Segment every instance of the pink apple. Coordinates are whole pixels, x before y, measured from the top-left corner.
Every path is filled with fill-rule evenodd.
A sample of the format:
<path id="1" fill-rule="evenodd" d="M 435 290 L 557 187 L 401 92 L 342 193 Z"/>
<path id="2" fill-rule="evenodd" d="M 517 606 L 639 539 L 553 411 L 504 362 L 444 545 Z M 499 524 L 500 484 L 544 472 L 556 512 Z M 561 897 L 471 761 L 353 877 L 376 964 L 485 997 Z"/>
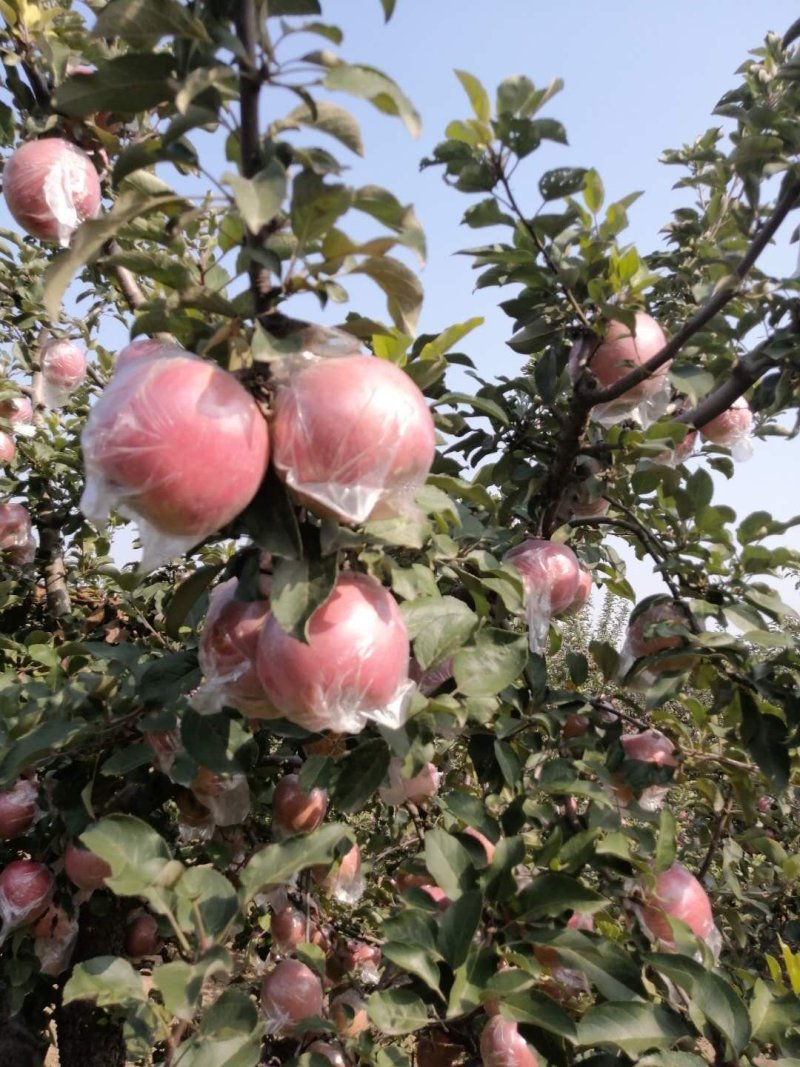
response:
<path id="1" fill-rule="evenodd" d="M 69 841 L 64 852 L 64 868 L 68 878 L 81 890 L 92 891 L 104 887 L 106 878 L 110 877 L 112 872 L 108 863 L 90 851 Z"/>
<path id="2" fill-rule="evenodd" d="M 87 375 L 87 360 L 85 351 L 72 341 L 64 339 L 60 340 L 53 339 L 44 344 L 41 354 L 41 367 L 44 386 L 43 399 L 47 407 L 54 408 L 62 406 L 70 395 L 81 385 Z"/>
<path id="3" fill-rule="evenodd" d="M 482 1067 L 538 1067 L 538 1060 L 534 1052 L 519 1033 L 517 1023 L 503 1018 L 499 1014 L 491 1017 L 481 1034 L 480 1047 Z"/>
<path id="4" fill-rule="evenodd" d="M 688 629 L 688 617 L 678 602 L 668 598 L 645 601 L 646 607 L 638 606 L 631 615 L 626 641 L 627 650 L 634 659 L 655 656 L 664 651 L 686 647 L 686 638 L 679 632 L 662 634 L 649 632 L 652 627 L 662 625 L 670 629 L 679 627 L 683 630 Z M 692 665 L 693 657 L 684 655 L 661 658 L 648 663 L 647 669 L 654 673 L 685 669 Z"/>
<path id="5" fill-rule="evenodd" d="M 10 213 L 25 232 L 32 236 L 66 245 L 75 231 L 82 222 L 97 215 L 100 207 L 101 193 L 99 178 L 89 156 L 73 144 L 61 138 L 45 138 L 23 144 L 6 163 L 3 175 L 3 190 Z"/>
<path id="6" fill-rule="evenodd" d="M 264 979 L 261 990 L 261 1010 L 266 1019 L 268 1032 L 279 1037 L 290 1036 L 301 1022 L 309 1018 L 323 1016 L 323 993 L 321 979 L 308 967 L 298 960 L 282 960 Z"/>
<path id="7" fill-rule="evenodd" d="M 422 393 L 408 375 L 393 364 L 374 357 L 353 355 L 309 360 L 296 364 L 277 393 L 272 427 L 275 468 L 297 499 L 317 515 L 356 524 L 406 511 L 430 470 L 435 450 L 434 423 Z"/>
<path id="8" fill-rule="evenodd" d="M 730 408 L 698 428 L 701 436 L 705 440 L 721 446 L 729 447 L 747 438 L 752 428 L 753 417 L 748 401 L 743 397 L 739 397 L 733 403 Z"/>
<path id="9" fill-rule="evenodd" d="M 325 789 L 316 788 L 306 791 L 301 789 L 298 774 L 287 774 L 279 781 L 274 792 L 272 802 L 272 813 L 273 823 L 283 836 L 309 833 L 321 826 L 327 812 L 328 798 Z"/>
<path id="10" fill-rule="evenodd" d="M 330 597 L 312 615 L 306 627 L 307 644 L 286 634 L 273 614 L 265 622 L 257 652 L 258 674 L 269 700 L 287 719 L 311 731 L 359 732 L 370 719 L 395 728 L 403 723 L 411 687 L 408 677 L 409 641 L 402 615 L 390 592 L 371 577 L 358 573 L 342 572 Z"/>
<path id="11" fill-rule="evenodd" d="M 33 528 L 31 518 L 27 508 L 16 502 L 5 502 L 0 505 L 0 552 L 4 553 L 12 562 L 20 566 L 31 563 L 35 557 L 36 545 L 33 534 Z"/>
<path id="12" fill-rule="evenodd" d="M 419 804 L 432 797 L 437 793 L 441 776 L 434 763 L 428 763 L 423 770 L 413 777 L 407 777 L 402 774 L 403 760 L 398 757 L 392 757 L 388 768 L 389 786 L 380 788 L 379 795 L 384 804 L 397 806 L 407 802 Z"/>
<path id="13" fill-rule="evenodd" d="M 612 386 L 633 370 L 645 363 L 663 348 L 667 339 L 659 324 L 650 316 L 643 312 L 636 312 L 634 331 L 618 320 L 612 320 L 607 327 L 604 339 L 589 357 L 586 366 L 588 371 L 597 381 L 598 387 L 602 389 Z M 670 363 L 664 364 L 649 377 L 624 394 L 626 400 L 644 399 L 651 396 L 663 387 L 664 377 L 668 372 Z M 574 345 L 570 358 L 570 374 L 574 384 L 583 371 L 579 363 L 580 349 Z"/>
<path id="14" fill-rule="evenodd" d="M 36 785 L 28 779 L 20 778 L 12 789 L 0 792 L 0 840 L 8 841 L 27 833 L 34 821 L 38 812 L 38 806 L 37 802 L 38 792 Z"/>
<path id="15" fill-rule="evenodd" d="M 700 940 L 707 940 L 715 929 L 713 915 L 709 898 L 700 882 L 682 865 L 676 863 L 657 875 L 653 886 L 646 891 L 644 902 L 637 910 L 642 925 L 652 938 L 660 940 L 666 947 L 675 947 L 674 936 L 669 922 L 670 918 L 684 922 Z"/>
<path id="16" fill-rule="evenodd" d="M 526 597 L 548 606 L 549 615 L 559 615 L 571 607 L 575 600 L 580 584 L 580 566 L 574 552 L 568 546 L 542 539 L 529 538 L 507 552 L 503 560 L 512 564 L 520 572 Z"/>

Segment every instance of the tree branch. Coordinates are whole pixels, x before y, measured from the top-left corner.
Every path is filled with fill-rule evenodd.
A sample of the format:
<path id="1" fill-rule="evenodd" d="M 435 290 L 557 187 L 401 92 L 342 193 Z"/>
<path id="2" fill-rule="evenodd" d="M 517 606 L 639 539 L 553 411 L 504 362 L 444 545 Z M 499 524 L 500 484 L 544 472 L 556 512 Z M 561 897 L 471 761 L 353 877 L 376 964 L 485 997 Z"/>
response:
<path id="1" fill-rule="evenodd" d="M 587 518 L 573 519 L 569 522 L 570 527 L 576 528 L 581 527 L 608 526 L 628 531 L 640 542 L 645 551 L 656 564 L 657 569 L 674 599 L 681 599 L 680 591 L 671 576 L 663 570 L 664 560 L 657 541 L 644 526 L 630 520 L 604 516 Z"/>
<path id="2" fill-rule="evenodd" d="M 725 411 L 774 365 L 771 361 L 751 354 L 738 361 L 734 366 L 729 377 L 715 390 L 709 394 L 693 409 L 684 412 L 674 420 L 677 422 L 686 423 L 699 429 Z"/>
<path id="3" fill-rule="evenodd" d="M 729 794 L 716 820 L 709 845 L 704 858 L 697 872 L 696 877 L 701 882 L 709 870 L 726 824 L 730 816 L 733 804 L 733 795 Z"/>
<path id="4" fill-rule="evenodd" d="M 120 265 L 112 265 L 111 270 L 127 303 L 132 311 L 135 311 L 145 303 L 146 299 L 144 294 L 130 270 Z M 116 240 L 110 239 L 103 247 L 104 254 L 109 256 L 118 255 L 122 251 Z"/>
<path id="5" fill-rule="evenodd" d="M 777 202 L 774 211 L 758 232 L 746 252 L 725 282 L 695 314 L 691 316 L 670 341 L 657 353 L 647 361 L 610 386 L 604 389 L 590 389 L 577 382 L 576 389 L 591 406 L 615 400 L 646 379 L 667 362 L 698 332 L 726 306 L 738 292 L 741 284 L 790 211 L 797 203 L 800 192 L 800 179 L 794 177 L 788 181 Z"/>

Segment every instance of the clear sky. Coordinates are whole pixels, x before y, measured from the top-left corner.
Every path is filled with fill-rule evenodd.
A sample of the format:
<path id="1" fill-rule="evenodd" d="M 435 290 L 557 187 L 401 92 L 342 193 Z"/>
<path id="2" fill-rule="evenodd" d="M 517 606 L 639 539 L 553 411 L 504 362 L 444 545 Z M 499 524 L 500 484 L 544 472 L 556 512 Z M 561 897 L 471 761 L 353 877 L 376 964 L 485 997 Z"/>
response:
<path id="1" fill-rule="evenodd" d="M 452 69 L 463 68 L 478 76 L 490 91 L 508 74 L 527 74 L 539 87 L 560 76 L 566 87 L 543 112 L 565 123 L 570 146 L 548 146 L 535 153 L 514 179 L 519 202 L 533 213 L 540 204 L 536 184 L 539 174 L 552 166 L 584 165 L 598 168 L 610 200 L 637 189 L 646 193 L 631 210 L 628 236 L 646 253 L 659 244 L 659 232 L 680 200 L 671 187 L 681 172 L 657 162 L 663 149 L 681 145 L 720 121 L 710 114 L 716 102 L 734 83 L 734 71 L 770 29 L 782 34 L 799 14 L 792 0 L 607 0 L 603 3 L 553 0 L 398 0 L 394 18 L 384 27 L 379 0 L 326 0 L 323 17 L 344 29 L 343 57 L 376 66 L 394 77 L 413 100 L 423 119 L 422 137 L 414 141 L 397 121 L 352 98 L 338 97 L 360 120 L 366 146 L 366 159 L 351 158 L 350 182 L 384 184 L 404 202 L 413 202 L 428 238 L 429 261 L 421 276 L 427 294 L 419 329 L 431 333 L 474 315 L 485 315 L 486 323 L 462 344 L 486 377 L 517 374 L 524 361 L 506 346 L 512 323 L 495 305 L 511 291 L 492 289 L 473 292 L 474 277 L 468 258 L 455 255 L 458 249 L 487 240 L 492 230 L 471 231 L 458 225 L 464 210 L 475 200 L 446 188 L 437 169 L 419 172 L 419 158 L 429 154 L 450 120 L 469 115 L 468 103 Z M 719 485 L 718 500 L 735 507 L 741 517 L 761 507 L 784 519 L 800 511 L 800 495 L 788 455 L 796 443 L 757 442 L 754 459 L 738 467 L 734 482 Z M 385 319 L 383 299 L 363 277 L 350 285 L 353 308 Z M 348 308 L 334 305 L 322 313 L 313 297 L 292 300 L 288 313 L 330 323 L 340 322 Z M 797 250 L 789 245 L 792 221 L 780 233 L 772 262 L 793 271 Z M 266 93 L 261 125 L 295 107 L 296 98 Z M 641 597 L 657 588 L 647 566 L 633 562 L 630 576 Z M 229 169 L 218 146 L 204 145 L 203 160 L 216 173 Z M 366 225 L 345 220 L 343 228 L 362 236 Z M 783 594 L 799 607 L 800 599 L 784 585 Z M 320 38 L 307 38 L 307 48 L 325 47 Z"/>

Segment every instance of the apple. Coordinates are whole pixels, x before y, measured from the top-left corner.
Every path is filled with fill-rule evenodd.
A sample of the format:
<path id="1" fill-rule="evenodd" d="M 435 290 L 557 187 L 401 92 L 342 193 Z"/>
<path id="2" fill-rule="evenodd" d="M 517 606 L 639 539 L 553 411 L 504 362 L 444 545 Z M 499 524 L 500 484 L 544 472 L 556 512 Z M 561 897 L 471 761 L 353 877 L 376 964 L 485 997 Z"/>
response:
<path id="1" fill-rule="evenodd" d="M 625 735 L 620 739 L 627 759 L 648 763 L 660 767 L 676 767 L 678 762 L 675 756 L 675 745 L 664 735 L 656 730 L 651 729 L 635 734 Z M 642 790 L 638 803 L 641 808 L 648 811 L 660 810 L 669 791 L 669 785 L 651 785 Z M 623 776 L 618 773 L 614 775 L 614 794 L 621 807 L 626 807 L 633 800 L 634 792 L 625 782 Z"/>
<path id="2" fill-rule="evenodd" d="M 480 1045 L 482 1067 L 538 1067 L 538 1060 L 534 1052 L 519 1033 L 517 1023 L 497 1015 L 491 1017 L 481 1034 Z"/>
<path id="3" fill-rule="evenodd" d="M 12 426 L 27 425 L 32 423 L 34 414 L 32 404 L 29 398 L 25 396 L 18 396 L 0 402 L 0 417 L 8 420 Z"/>
<path id="4" fill-rule="evenodd" d="M 608 325 L 603 340 L 588 357 L 585 364 L 586 369 L 595 379 L 600 390 L 612 386 L 658 353 L 668 341 L 665 334 L 655 319 L 643 312 L 636 312 L 634 331 L 620 321 L 612 320 Z M 623 394 L 625 401 L 638 401 L 651 397 L 664 387 L 670 365 L 669 361 L 657 369 L 652 375 Z M 583 346 L 575 345 L 570 354 L 569 371 L 574 385 L 585 370 L 581 363 Z"/>
<path id="5" fill-rule="evenodd" d="M 12 463 L 16 455 L 16 446 L 11 435 L 4 431 L 0 431 L 0 465 L 7 466 Z"/>
<path id="6" fill-rule="evenodd" d="M 337 995 L 331 1002 L 330 1014 L 339 1036 L 342 1040 L 353 1039 L 368 1029 L 370 1024 L 368 1019 L 365 1001 L 355 989 L 349 989 Z"/>
<path id="7" fill-rule="evenodd" d="M 269 702 L 258 676 L 255 661 L 259 637 L 270 609 L 268 600 L 243 601 L 237 599 L 238 579 L 232 578 L 214 588 L 210 595 L 209 606 L 199 644 L 199 663 L 206 680 L 193 696 L 192 703 L 200 712 L 211 713 L 221 711 L 224 706 L 232 706 L 250 718 L 273 718 L 276 713 Z"/>
<path id="8" fill-rule="evenodd" d="M 32 236 L 66 245 L 81 223 L 96 216 L 100 209 L 101 189 L 97 172 L 89 156 L 75 145 L 61 138 L 45 138 L 25 143 L 16 150 L 6 164 L 3 174 L 3 191 L 9 211 L 25 232 Z"/>
<path id="9" fill-rule="evenodd" d="M 586 716 L 579 713 L 570 713 L 566 718 L 561 733 L 562 739 L 566 741 L 581 737 L 587 733 L 590 726 L 590 719 Z"/>
<path id="10" fill-rule="evenodd" d="M 135 362 L 140 360 L 173 356 L 184 356 L 189 353 L 175 342 L 170 342 L 154 338 L 138 337 L 118 352 L 114 363 L 115 373 Z"/>
<path id="11" fill-rule="evenodd" d="M 41 973 L 53 977 L 62 973 L 69 964 L 79 930 L 77 915 L 69 916 L 64 908 L 51 903 L 39 919 L 29 926 L 28 932 L 34 939 L 34 951 L 39 960 Z"/>
<path id="12" fill-rule="evenodd" d="M 463 831 L 464 834 L 472 838 L 481 846 L 484 851 L 487 865 L 492 862 L 496 849 L 496 845 L 487 837 L 481 832 L 471 826 L 467 826 Z"/>
<path id="13" fill-rule="evenodd" d="M 634 659 L 656 656 L 664 651 L 686 647 L 686 638 L 680 633 L 651 633 L 651 629 L 656 626 L 669 629 L 679 627 L 683 630 L 688 629 L 688 617 L 681 604 L 671 598 L 657 597 L 648 598 L 635 608 L 630 618 L 625 647 Z M 687 669 L 693 662 L 692 655 L 662 657 L 647 664 L 647 670 L 654 673 Z"/>
<path id="14" fill-rule="evenodd" d="M 681 864 L 676 863 L 657 875 L 651 888 L 646 888 L 643 902 L 636 910 L 642 926 L 652 939 L 661 941 L 665 948 L 675 948 L 674 935 L 668 919 L 675 919 L 684 922 L 698 939 L 707 941 L 715 931 L 714 918 L 709 898 L 700 882 Z"/>
<path id="15" fill-rule="evenodd" d="M 360 523 L 409 511 L 418 488 L 424 483 L 435 455 L 435 428 L 423 394 L 409 376 L 394 364 L 371 356 L 349 355 L 337 357 L 295 360 L 285 381 L 278 387 L 272 424 L 275 468 L 297 500 L 318 516 L 348 523 Z"/>
<path id="16" fill-rule="evenodd" d="M 244 822 L 251 812 L 251 801 L 248 781 L 245 775 L 239 774 L 224 777 L 206 768 L 201 768 L 192 783 L 191 789 L 200 804 L 209 810 L 216 826 L 232 826 Z"/>
<path id="17" fill-rule="evenodd" d="M 738 397 L 728 409 L 698 428 L 703 440 L 725 447 L 731 447 L 747 439 L 752 429 L 753 417 L 748 401 L 743 397 Z"/>
<path id="18" fill-rule="evenodd" d="M 143 732 L 143 738 L 153 751 L 153 765 L 164 774 L 168 774 L 177 755 L 184 752 L 179 729 L 172 730 L 149 731 Z"/>
<path id="19" fill-rule="evenodd" d="M 43 401 L 47 407 L 56 408 L 63 406 L 67 399 L 84 382 L 87 372 L 87 360 L 85 351 L 72 341 L 65 339 L 59 340 L 51 339 L 44 344 L 41 354 L 41 367 L 43 383 Z"/>
<path id="20" fill-rule="evenodd" d="M 16 502 L 0 502 L 0 552 L 4 553 L 12 563 L 21 566 L 34 562 L 36 545 L 33 534 L 33 527 L 30 515 L 26 507 Z"/>
<path id="21" fill-rule="evenodd" d="M 129 919 L 125 939 L 125 951 L 128 956 L 134 958 L 157 955 L 162 951 L 163 943 L 158 935 L 158 925 L 156 920 L 152 915 L 141 913 Z"/>
<path id="22" fill-rule="evenodd" d="M 261 989 L 261 1010 L 267 1022 L 267 1032 L 280 1037 L 291 1036 L 299 1024 L 308 1018 L 323 1016 L 323 992 L 321 980 L 309 967 L 297 960 L 288 959 L 280 962 L 264 979 Z"/>
<path id="23" fill-rule="evenodd" d="M 402 775 L 403 759 L 393 756 L 388 767 L 389 786 L 379 788 L 379 796 L 384 804 L 395 806 L 408 802 L 420 804 L 437 794 L 441 776 L 435 765 L 429 762 L 421 772 L 409 778 Z"/>
<path id="24" fill-rule="evenodd" d="M 391 593 L 371 577 L 360 573 L 342 572 L 330 597 L 312 614 L 306 626 L 307 644 L 285 633 L 273 614 L 266 620 L 257 649 L 257 672 L 269 700 L 288 720 L 310 731 L 360 732 L 370 719 L 385 727 L 397 728 L 404 722 L 412 686 L 408 678 L 409 639 L 400 610 Z"/>
<path id="25" fill-rule="evenodd" d="M 311 940 L 311 934 L 314 924 L 308 923 L 308 937 L 307 933 L 307 917 L 298 909 L 288 904 L 273 914 L 270 926 L 270 931 L 272 948 L 281 953 L 287 954 L 293 951 L 299 944 Z"/>
<path id="26" fill-rule="evenodd" d="M 38 791 L 36 785 L 28 779 L 20 778 L 10 790 L 0 791 L 0 840 L 8 841 L 25 834 L 31 827 L 38 813 Z"/>
<path id="27" fill-rule="evenodd" d="M 562 614 L 566 616 L 571 616 L 580 612 L 583 607 L 590 601 L 592 592 L 592 579 L 591 572 L 581 566 L 579 570 L 578 586 L 575 597 L 569 607 Z"/>
<path id="28" fill-rule="evenodd" d="M 521 576 L 524 590 L 525 611 L 531 651 L 540 654 L 545 650 L 551 617 L 561 615 L 573 606 L 579 591 L 581 568 L 575 553 L 565 545 L 536 538 L 528 538 L 507 552 L 503 561 L 513 565 Z"/>
<path id="29" fill-rule="evenodd" d="M 326 972 L 332 981 L 339 982 L 347 975 L 352 973 L 364 984 L 376 984 L 380 977 L 379 970 L 382 959 L 382 953 L 379 946 L 354 939 L 339 941 L 327 962 Z"/>
<path id="30" fill-rule="evenodd" d="M 105 879 L 111 876 L 112 870 L 108 863 L 87 849 L 80 847 L 72 842 L 68 842 L 64 854 L 64 868 L 68 878 L 80 889 L 90 892 L 104 887 Z"/>
<path id="31" fill-rule="evenodd" d="M 298 774 L 287 774 L 279 781 L 274 792 L 272 802 L 272 814 L 273 824 L 284 837 L 299 834 L 307 834 L 318 828 L 324 820 L 328 805 L 327 791 L 316 787 L 308 791 L 301 789 Z"/>
<path id="32" fill-rule="evenodd" d="M 26 859 L 12 861 L 0 873 L 0 916 L 3 920 L 3 937 L 6 931 L 36 920 L 46 911 L 51 901 L 54 879 L 52 872 L 41 863 Z"/>
<path id="33" fill-rule="evenodd" d="M 343 903 L 354 904 L 362 897 L 364 889 L 364 882 L 361 870 L 361 853 L 358 845 L 354 844 L 331 869 L 321 865 L 310 868 L 315 882 L 326 894 Z"/>
<path id="34" fill-rule="evenodd" d="M 81 439 L 87 481 L 80 504 L 85 516 L 97 523 L 105 522 L 112 506 L 139 521 L 145 535 L 145 558 L 149 567 L 195 544 L 229 524 L 252 500 L 265 474 L 269 453 L 267 425 L 254 399 L 233 376 L 210 361 L 177 352 L 168 356 L 131 360 L 118 369 L 90 411 Z"/>

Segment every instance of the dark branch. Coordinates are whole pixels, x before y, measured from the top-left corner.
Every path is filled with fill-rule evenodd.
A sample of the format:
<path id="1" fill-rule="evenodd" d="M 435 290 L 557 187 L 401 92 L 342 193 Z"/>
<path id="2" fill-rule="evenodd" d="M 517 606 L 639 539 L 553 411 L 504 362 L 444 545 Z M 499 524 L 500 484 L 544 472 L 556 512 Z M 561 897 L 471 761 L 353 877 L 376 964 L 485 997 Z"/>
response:
<path id="1" fill-rule="evenodd" d="M 704 858 L 697 872 L 696 878 L 701 882 L 709 870 L 726 824 L 730 816 L 733 803 L 733 795 L 729 794 L 722 809 L 717 817 L 710 842 Z"/>
<path id="2" fill-rule="evenodd" d="M 135 311 L 145 303 L 146 298 L 131 272 L 126 268 L 120 265 L 112 265 L 111 270 L 127 303 L 132 311 Z M 117 242 L 112 239 L 105 244 L 103 250 L 106 255 L 111 256 L 119 254 L 121 250 Z"/>
<path id="3" fill-rule="evenodd" d="M 736 363 L 729 377 L 715 390 L 704 398 L 695 408 L 681 414 L 675 421 L 689 424 L 699 429 L 725 411 L 774 365 L 770 360 L 756 357 L 751 355 L 740 360 Z"/>
<path id="4" fill-rule="evenodd" d="M 590 406 L 615 400 L 647 378 L 676 355 L 679 350 L 729 303 L 737 293 L 741 284 L 790 211 L 797 203 L 800 192 L 800 179 L 794 178 L 788 181 L 776 204 L 773 213 L 760 229 L 747 251 L 721 287 L 709 299 L 682 327 L 664 347 L 650 359 L 607 388 L 599 390 L 582 388 L 580 381 L 576 388 Z"/>

